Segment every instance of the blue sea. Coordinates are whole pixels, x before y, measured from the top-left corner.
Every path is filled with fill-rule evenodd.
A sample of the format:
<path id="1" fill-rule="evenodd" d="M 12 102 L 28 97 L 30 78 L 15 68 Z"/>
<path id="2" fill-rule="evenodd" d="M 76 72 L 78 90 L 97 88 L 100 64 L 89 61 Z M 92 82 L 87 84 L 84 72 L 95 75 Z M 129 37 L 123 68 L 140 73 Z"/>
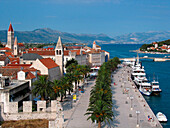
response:
<path id="1" fill-rule="evenodd" d="M 160 87 L 162 90 L 162 92 L 160 96 L 145 96 L 145 98 L 151 108 L 155 114 L 156 115 L 159 111 L 164 113 L 167 117 L 169 120 L 167 123 L 162 123 L 162 126 L 165 128 L 170 128 L 170 66 L 170 62 L 154 62 L 150 60 L 141 60 L 142 62 L 142 64 L 145 68 L 147 76 L 148 79 L 152 80 L 153 78 L 153 74 L 155 74 L 156 79 L 158 78 L 159 83 L 160 81 Z M 101 49 L 110 52 L 110 58 L 112 58 L 116 56 L 120 58 L 136 57 L 138 53 L 130 52 L 130 50 L 136 50 L 140 48 L 142 46 L 139 44 L 104 44 L 100 46 L 103 48 Z M 144 54 L 142 53 L 138 55 L 141 57 L 145 56 L 154 57 L 159 57 L 170 56 L 170 54 Z"/>

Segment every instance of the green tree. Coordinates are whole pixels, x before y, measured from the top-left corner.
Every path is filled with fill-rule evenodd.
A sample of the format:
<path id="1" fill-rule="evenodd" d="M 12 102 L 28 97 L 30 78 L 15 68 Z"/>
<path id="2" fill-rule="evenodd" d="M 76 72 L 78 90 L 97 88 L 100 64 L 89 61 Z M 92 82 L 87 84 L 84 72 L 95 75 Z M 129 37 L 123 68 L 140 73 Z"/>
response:
<path id="1" fill-rule="evenodd" d="M 116 69 L 118 64 L 120 63 L 119 58 L 116 57 L 104 63 L 103 64 L 98 72 L 98 74 L 95 86 L 92 89 L 90 95 L 90 99 L 89 106 L 85 115 L 89 115 L 88 120 L 91 119 L 93 123 L 94 121 L 95 123 L 95 119 L 98 123 L 98 128 L 101 128 L 101 123 L 103 122 L 107 123 L 106 122 L 110 123 L 110 119 L 111 121 L 113 116 L 112 105 L 113 105 L 112 100 L 111 80 L 111 72 L 115 70 Z"/>
<path id="2" fill-rule="evenodd" d="M 44 100 L 47 96 L 48 98 L 53 90 L 51 84 L 51 82 L 49 81 L 47 76 L 40 76 L 38 80 L 33 83 L 33 87 L 32 91 L 33 95 L 38 96 L 40 95 L 41 96 L 41 100 Z"/>
<path id="3" fill-rule="evenodd" d="M 73 64 L 78 65 L 77 59 L 76 61 L 73 57 L 72 59 L 67 61 L 65 68 L 66 68 L 70 65 Z"/>
<path id="4" fill-rule="evenodd" d="M 56 96 L 60 96 L 61 98 L 60 102 L 63 102 L 63 97 L 65 93 L 65 89 L 63 85 L 64 84 L 64 80 L 62 79 L 60 80 L 54 80 L 53 83 L 53 87 L 54 91 L 56 94 Z"/>

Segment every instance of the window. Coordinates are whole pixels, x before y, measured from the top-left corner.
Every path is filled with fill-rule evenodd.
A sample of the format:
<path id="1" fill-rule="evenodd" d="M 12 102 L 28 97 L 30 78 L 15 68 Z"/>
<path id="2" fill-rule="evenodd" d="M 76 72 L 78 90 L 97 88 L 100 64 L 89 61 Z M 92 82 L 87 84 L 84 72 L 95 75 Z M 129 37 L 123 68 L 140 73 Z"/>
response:
<path id="1" fill-rule="evenodd" d="M 58 55 L 58 50 L 56 50 L 56 54 Z"/>
<path id="2" fill-rule="evenodd" d="M 30 62 L 31 65 L 33 62 Z"/>
<path id="3" fill-rule="evenodd" d="M 68 58 L 66 58 L 66 63 L 68 60 Z"/>
<path id="4" fill-rule="evenodd" d="M 61 55 L 61 50 L 59 50 L 59 55 Z"/>

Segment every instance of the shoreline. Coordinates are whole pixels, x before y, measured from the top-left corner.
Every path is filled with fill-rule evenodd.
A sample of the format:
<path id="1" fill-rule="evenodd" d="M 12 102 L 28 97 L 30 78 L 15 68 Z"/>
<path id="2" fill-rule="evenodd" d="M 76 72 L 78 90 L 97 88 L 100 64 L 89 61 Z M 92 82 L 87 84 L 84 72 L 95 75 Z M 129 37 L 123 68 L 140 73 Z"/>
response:
<path id="1" fill-rule="evenodd" d="M 170 53 L 166 53 L 154 52 L 145 52 L 137 50 L 129 50 L 129 52 L 135 52 L 139 53 L 152 54 L 170 54 Z"/>

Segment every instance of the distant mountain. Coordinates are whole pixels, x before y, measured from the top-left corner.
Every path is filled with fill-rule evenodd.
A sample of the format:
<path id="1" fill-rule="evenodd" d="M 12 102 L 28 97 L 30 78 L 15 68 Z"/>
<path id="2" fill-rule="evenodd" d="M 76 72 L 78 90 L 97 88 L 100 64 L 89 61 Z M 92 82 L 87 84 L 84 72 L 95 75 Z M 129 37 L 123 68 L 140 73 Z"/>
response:
<path id="1" fill-rule="evenodd" d="M 156 42 L 165 40 L 170 39 L 170 31 L 149 31 L 151 32 L 147 32 L 133 33 L 127 34 L 114 37 L 115 40 L 117 40 L 113 43 L 118 43 L 123 44 L 121 43 L 127 44 L 127 43 L 131 44 L 135 43 L 142 44 L 146 43 L 147 44 L 151 43 L 155 41 L 156 41 Z"/>
<path id="2" fill-rule="evenodd" d="M 15 31 L 15 36 L 17 36 L 19 42 L 32 43 L 53 43 L 57 42 L 59 36 L 61 36 L 63 42 L 66 43 L 92 43 L 94 40 L 101 44 L 108 43 L 127 44 L 132 44 L 136 43 L 141 44 L 147 43 L 148 44 L 154 41 L 160 41 L 170 39 L 170 31 L 152 31 L 148 32 L 132 33 L 122 35 L 112 38 L 104 34 L 77 34 L 65 32 L 61 32 L 56 30 L 53 30 L 49 28 L 41 28 L 43 29 L 38 29 L 31 31 Z M 0 41 L 2 42 L 6 42 L 7 38 L 7 31 L 5 30 L 1 30 L 0 33 Z"/>
<path id="3" fill-rule="evenodd" d="M 61 36 L 63 42 L 66 43 L 91 43 L 95 40 L 99 43 L 104 43 L 114 41 L 114 39 L 104 34 L 96 34 L 98 35 L 92 34 L 76 34 L 64 32 L 59 32 L 61 31 L 54 30 L 47 28 L 41 28 L 43 29 L 38 29 L 31 31 L 14 31 L 15 36 L 17 36 L 19 42 L 32 43 L 52 43 L 57 42 L 59 36 Z M 6 42 L 7 38 L 7 31 L 3 30 L 1 31 L 0 32 L 0 41 L 2 42 Z"/>

